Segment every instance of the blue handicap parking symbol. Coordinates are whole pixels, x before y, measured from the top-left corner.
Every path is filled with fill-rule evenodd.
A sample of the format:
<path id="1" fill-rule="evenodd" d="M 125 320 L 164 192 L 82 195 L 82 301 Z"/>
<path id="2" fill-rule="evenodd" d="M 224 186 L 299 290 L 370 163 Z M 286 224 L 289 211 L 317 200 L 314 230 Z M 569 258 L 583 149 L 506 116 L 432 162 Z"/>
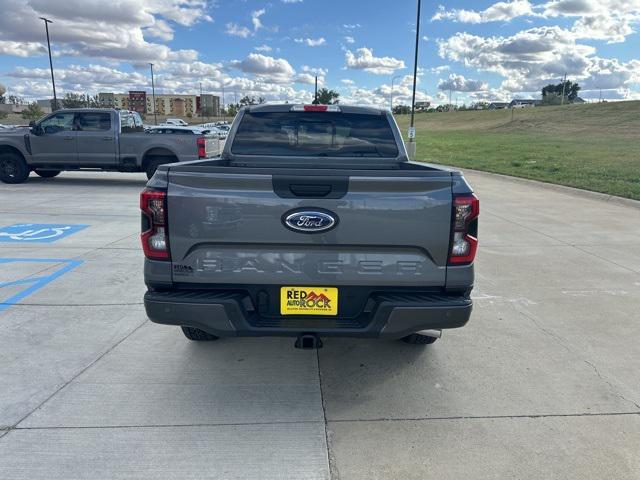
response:
<path id="1" fill-rule="evenodd" d="M 23 224 L 16 224 L 0 228 L 0 242 L 11 243 L 51 243 L 71 235 L 89 226 L 80 224 L 36 224 L 27 223 Z"/>

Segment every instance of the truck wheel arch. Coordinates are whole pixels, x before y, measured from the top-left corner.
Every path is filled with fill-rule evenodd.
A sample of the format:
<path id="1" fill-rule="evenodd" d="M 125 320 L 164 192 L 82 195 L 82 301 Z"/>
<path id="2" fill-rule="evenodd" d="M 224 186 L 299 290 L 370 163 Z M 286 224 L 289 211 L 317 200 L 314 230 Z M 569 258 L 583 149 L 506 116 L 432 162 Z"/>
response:
<path id="1" fill-rule="evenodd" d="M 22 159 L 26 161 L 26 159 L 25 155 L 22 151 L 15 147 L 11 145 L 0 145 L 0 155 L 2 154 L 11 153 L 20 156 Z"/>
<path id="2" fill-rule="evenodd" d="M 177 155 L 172 151 L 165 147 L 154 147 L 149 149 L 143 154 L 142 159 L 141 168 L 144 172 L 151 161 L 160 160 L 164 163 L 169 163 L 176 162 L 179 160 Z"/>

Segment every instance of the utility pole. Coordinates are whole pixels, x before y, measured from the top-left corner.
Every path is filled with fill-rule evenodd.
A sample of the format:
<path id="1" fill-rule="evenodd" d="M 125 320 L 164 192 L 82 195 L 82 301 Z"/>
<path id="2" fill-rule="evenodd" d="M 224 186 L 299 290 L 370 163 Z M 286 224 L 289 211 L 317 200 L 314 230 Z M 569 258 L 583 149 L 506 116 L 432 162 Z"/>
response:
<path id="1" fill-rule="evenodd" d="M 318 97 L 318 78 L 319 77 L 315 76 L 315 91 L 313 104 L 319 104 Z"/>
<path id="2" fill-rule="evenodd" d="M 451 111 L 452 101 L 452 88 L 450 85 L 449 92 L 449 99 L 447 111 Z"/>
<path id="3" fill-rule="evenodd" d="M 416 147 L 414 139 L 415 135 L 414 121 L 415 107 L 415 101 L 417 77 L 418 58 L 420 22 L 421 0 L 418 0 L 417 7 L 416 34 L 414 58 L 413 86 L 412 95 L 411 116 L 409 134 L 409 144 L 410 146 L 408 150 L 409 157 L 413 159 L 415 157 Z"/>
<path id="4" fill-rule="evenodd" d="M 201 123 L 204 123 L 204 116 L 203 105 L 202 86 L 202 82 L 199 82 L 200 96 L 200 109 Z"/>
<path id="5" fill-rule="evenodd" d="M 47 40 L 49 60 L 51 75 L 53 91 L 53 106 L 52 110 L 55 111 L 58 109 L 57 97 L 56 92 L 54 74 L 52 62 L 52 58 L 48 25 L 49 23 L 53 23 L 52 21 L 44 17 L 38 17 L 43 20 L 45 24 L 46 36 Z"/>
<path id="6" fill-rule="evenodd" d="M 157 125 L 157 114 L 156 103 L 155 92 L 154 75 L 154 71 L 153 69 L 154 65 L 153 63 L 149 63 L 151 72 L 152 90 L 153 109 L 154 119 L 154 124 Z"/>
<path id="7" fill-rule="evenodd" d="M 223 120 L 226 121 L 226 117 L 225 100 L 225 95 L 224 80 L 222 83 L 222 106 Z"/>
<path id="8" fill-rule="evenodd" d="M 564 79 L 563 82 L 562 90 L 561 107 L 564 103 L 565 94 L 566 82 L 566 78 L 567 74 L 565 73 Z"/>

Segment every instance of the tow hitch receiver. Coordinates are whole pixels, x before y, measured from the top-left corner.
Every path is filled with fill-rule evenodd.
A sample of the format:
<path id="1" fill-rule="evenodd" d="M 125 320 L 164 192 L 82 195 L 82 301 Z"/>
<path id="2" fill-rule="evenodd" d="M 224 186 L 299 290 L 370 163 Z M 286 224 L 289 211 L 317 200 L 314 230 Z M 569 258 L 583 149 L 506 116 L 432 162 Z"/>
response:
<path id="1" fill-rule="evenodd" d="M 303 333 L 298 336 L 294 344 L 295 348 L 309 350 L 322 348 L 323 344 L 320 338 L 317 334 L 307 333 Z"/>

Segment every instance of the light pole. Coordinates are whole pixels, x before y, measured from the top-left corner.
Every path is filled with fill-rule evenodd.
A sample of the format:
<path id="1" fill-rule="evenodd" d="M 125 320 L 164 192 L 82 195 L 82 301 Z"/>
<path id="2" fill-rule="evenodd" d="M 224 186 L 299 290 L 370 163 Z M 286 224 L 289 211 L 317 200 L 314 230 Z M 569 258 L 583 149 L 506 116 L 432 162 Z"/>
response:
<path id="1" fill-rule="evenodd" d="M 201 119 L 201 123 L 204 123 L 203 101 L 202 90 L 202 82 L 199 82 L 200 98 L 200 109 Z"/>
<path id="2" fill-rule="evenodd" d="M 393 103 L 394 85 L 394 81 L 397 79 L 402 77 L 404 75 L 397 75 L 393 77 L 391 83 L 390 102 L 390 109 L 393 114 Z"/>
<path id="3" fill-rule="evenodd" d="M 418 0 L 417 9 L 416 32 L 414 62 L 413 85 L 412 95 L 411 116 L 409 132 L 409 144 L 408 153 L 410 158 L 415 158 L 416 148 L 414 139 L 415 135 L 414 121 L 416 88 L 418 59 L 420 22 L 421 0 Z"/>
<path id="4" fill-rule="evenodd" d="M 56 92 L 54 74 L 52 62 L 52 57 L 51 50 L 49 33 L 48 26 L 49 23 L 53 23 L 52 21 L 44 17 L 38 17 L 43 20 L 45 24 L 46 35 L 48 48 L 48 52 L 50 65 L 51 75 L 53 90 L 53 106 L 52 110 L 55 111 L 58 109 L 57 99 Z"/>
<path id="5" fill-rule="evenodd" d="M 222 81 L 222 104 L 223 120 L 226 121 L 225 99 L 225 94 L 224 81 Z"/>
<path id="6" fill-rule="evenodd" d="M 154 73 L 153 68 L 154 64 L 149 62 L 151 74 L 152 88 L 153 111 L 154 117 L 154 124 L 157 125 L 157 116 L 156 101 L 155 94 Z"/>

